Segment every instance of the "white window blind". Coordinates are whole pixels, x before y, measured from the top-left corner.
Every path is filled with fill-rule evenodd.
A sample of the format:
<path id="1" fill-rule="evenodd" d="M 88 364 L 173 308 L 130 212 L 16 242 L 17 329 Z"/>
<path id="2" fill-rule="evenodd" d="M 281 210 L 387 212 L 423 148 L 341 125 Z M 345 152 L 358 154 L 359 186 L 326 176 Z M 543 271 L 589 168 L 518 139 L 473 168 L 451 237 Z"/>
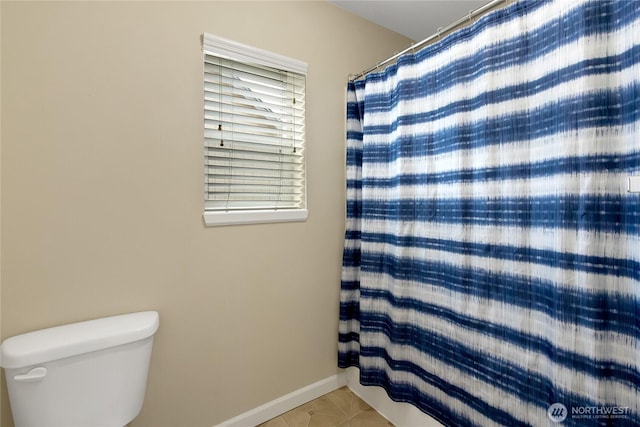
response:
<path id="1" fill-rule="evenodd" d="M 266 222 L 306 218 L 304 140 L 305 122 L 305 84 L 306 64 L 287 58 L 210 35 L 204 34 L 204 93 L 205 219 L 212 218 L 227 223 L 229 215 L 220 214 L 241 214 L 242 220 L 231 220 L 231 223 L 248 222 L 253 212 L 257 222 L 264 222 L 271 211 L 276 215 Z M 283 215 L 274 213 L 279 211 L 291 211 Z"/>

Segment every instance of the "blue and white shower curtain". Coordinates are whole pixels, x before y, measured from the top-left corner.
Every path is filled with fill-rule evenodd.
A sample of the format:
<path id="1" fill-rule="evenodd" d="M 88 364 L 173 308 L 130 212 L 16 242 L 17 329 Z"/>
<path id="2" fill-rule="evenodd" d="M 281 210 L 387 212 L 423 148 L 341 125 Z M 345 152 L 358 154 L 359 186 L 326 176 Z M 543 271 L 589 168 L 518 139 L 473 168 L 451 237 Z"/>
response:
<path id="1" fill-rule="evenodd" d="M 341 289 L 339 344 L 339 367 L 359 366 L 361 384 L 382 386 L 393 400 L 410 402 L 447 426 L 640 426 L 640 194 L 628 192 L 628 177 L 640 175 L 640 1 L 632 0 L 517 1 L 415 53 L 402 56 L 396 64 L 348 84 L 347 115 L 347 219 Z"/>

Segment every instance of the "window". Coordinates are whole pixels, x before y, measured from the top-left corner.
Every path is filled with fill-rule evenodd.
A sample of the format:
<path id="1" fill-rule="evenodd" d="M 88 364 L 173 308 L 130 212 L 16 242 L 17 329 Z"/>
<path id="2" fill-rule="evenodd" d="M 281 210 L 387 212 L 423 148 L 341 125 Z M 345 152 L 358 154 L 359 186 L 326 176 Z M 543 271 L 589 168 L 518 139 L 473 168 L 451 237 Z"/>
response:
<path id="1" fill-rule="evenodd" d="M 220 225 L 265 222 L 301 221 L 307 219 L 305 181 L 304 134 L 306 64 L 302 62 L 204 33 L 203 41 L 204 61 L 204 158 L 205 166 L 204 217 L 206 225 Z"/>

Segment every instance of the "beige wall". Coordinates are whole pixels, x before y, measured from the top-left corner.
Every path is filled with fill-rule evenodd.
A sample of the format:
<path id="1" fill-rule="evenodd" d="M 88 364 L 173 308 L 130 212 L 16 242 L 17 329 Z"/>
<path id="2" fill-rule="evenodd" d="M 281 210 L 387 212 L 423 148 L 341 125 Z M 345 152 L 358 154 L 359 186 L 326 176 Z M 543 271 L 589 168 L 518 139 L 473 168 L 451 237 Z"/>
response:
<path id="1" fill-rule="evenodd" d="M 132 426 L 167 427 L 210 426 L 336 373 L 338 297 L 344 218 L 344 90 L 347 77 L 408 46 L 411 41 L 353 16 L 326 2 L 2 2 L 1 256 L 1 338 L 48 326 L 126 312 L 158 309 L 162 323 L 156 337 L 145 407 Z M 204 31 L 308 62 L 309 68 L 307 86 L 308 222 L 300 223 L 205 228 L 202 221 L 202 76 L 200 37 Z M 3 382 L 2 427 L 12 426 Z"/>

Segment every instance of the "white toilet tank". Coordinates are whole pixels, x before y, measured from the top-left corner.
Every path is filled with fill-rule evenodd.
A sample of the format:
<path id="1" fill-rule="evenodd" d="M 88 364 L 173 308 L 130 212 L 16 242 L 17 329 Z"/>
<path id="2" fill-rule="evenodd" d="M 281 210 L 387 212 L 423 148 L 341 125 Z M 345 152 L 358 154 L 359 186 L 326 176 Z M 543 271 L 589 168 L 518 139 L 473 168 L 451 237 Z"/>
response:
<path id="1" fill-rule="evenodd" d="M 159 325 L 158 312 L 148 311 L 109 317 L 35 331 L 6 339 L 0 347 L 0 366 L 4 368 L 15 427 L 123 427 L 137 416 L 142 408 L 154 335 Z"/>

